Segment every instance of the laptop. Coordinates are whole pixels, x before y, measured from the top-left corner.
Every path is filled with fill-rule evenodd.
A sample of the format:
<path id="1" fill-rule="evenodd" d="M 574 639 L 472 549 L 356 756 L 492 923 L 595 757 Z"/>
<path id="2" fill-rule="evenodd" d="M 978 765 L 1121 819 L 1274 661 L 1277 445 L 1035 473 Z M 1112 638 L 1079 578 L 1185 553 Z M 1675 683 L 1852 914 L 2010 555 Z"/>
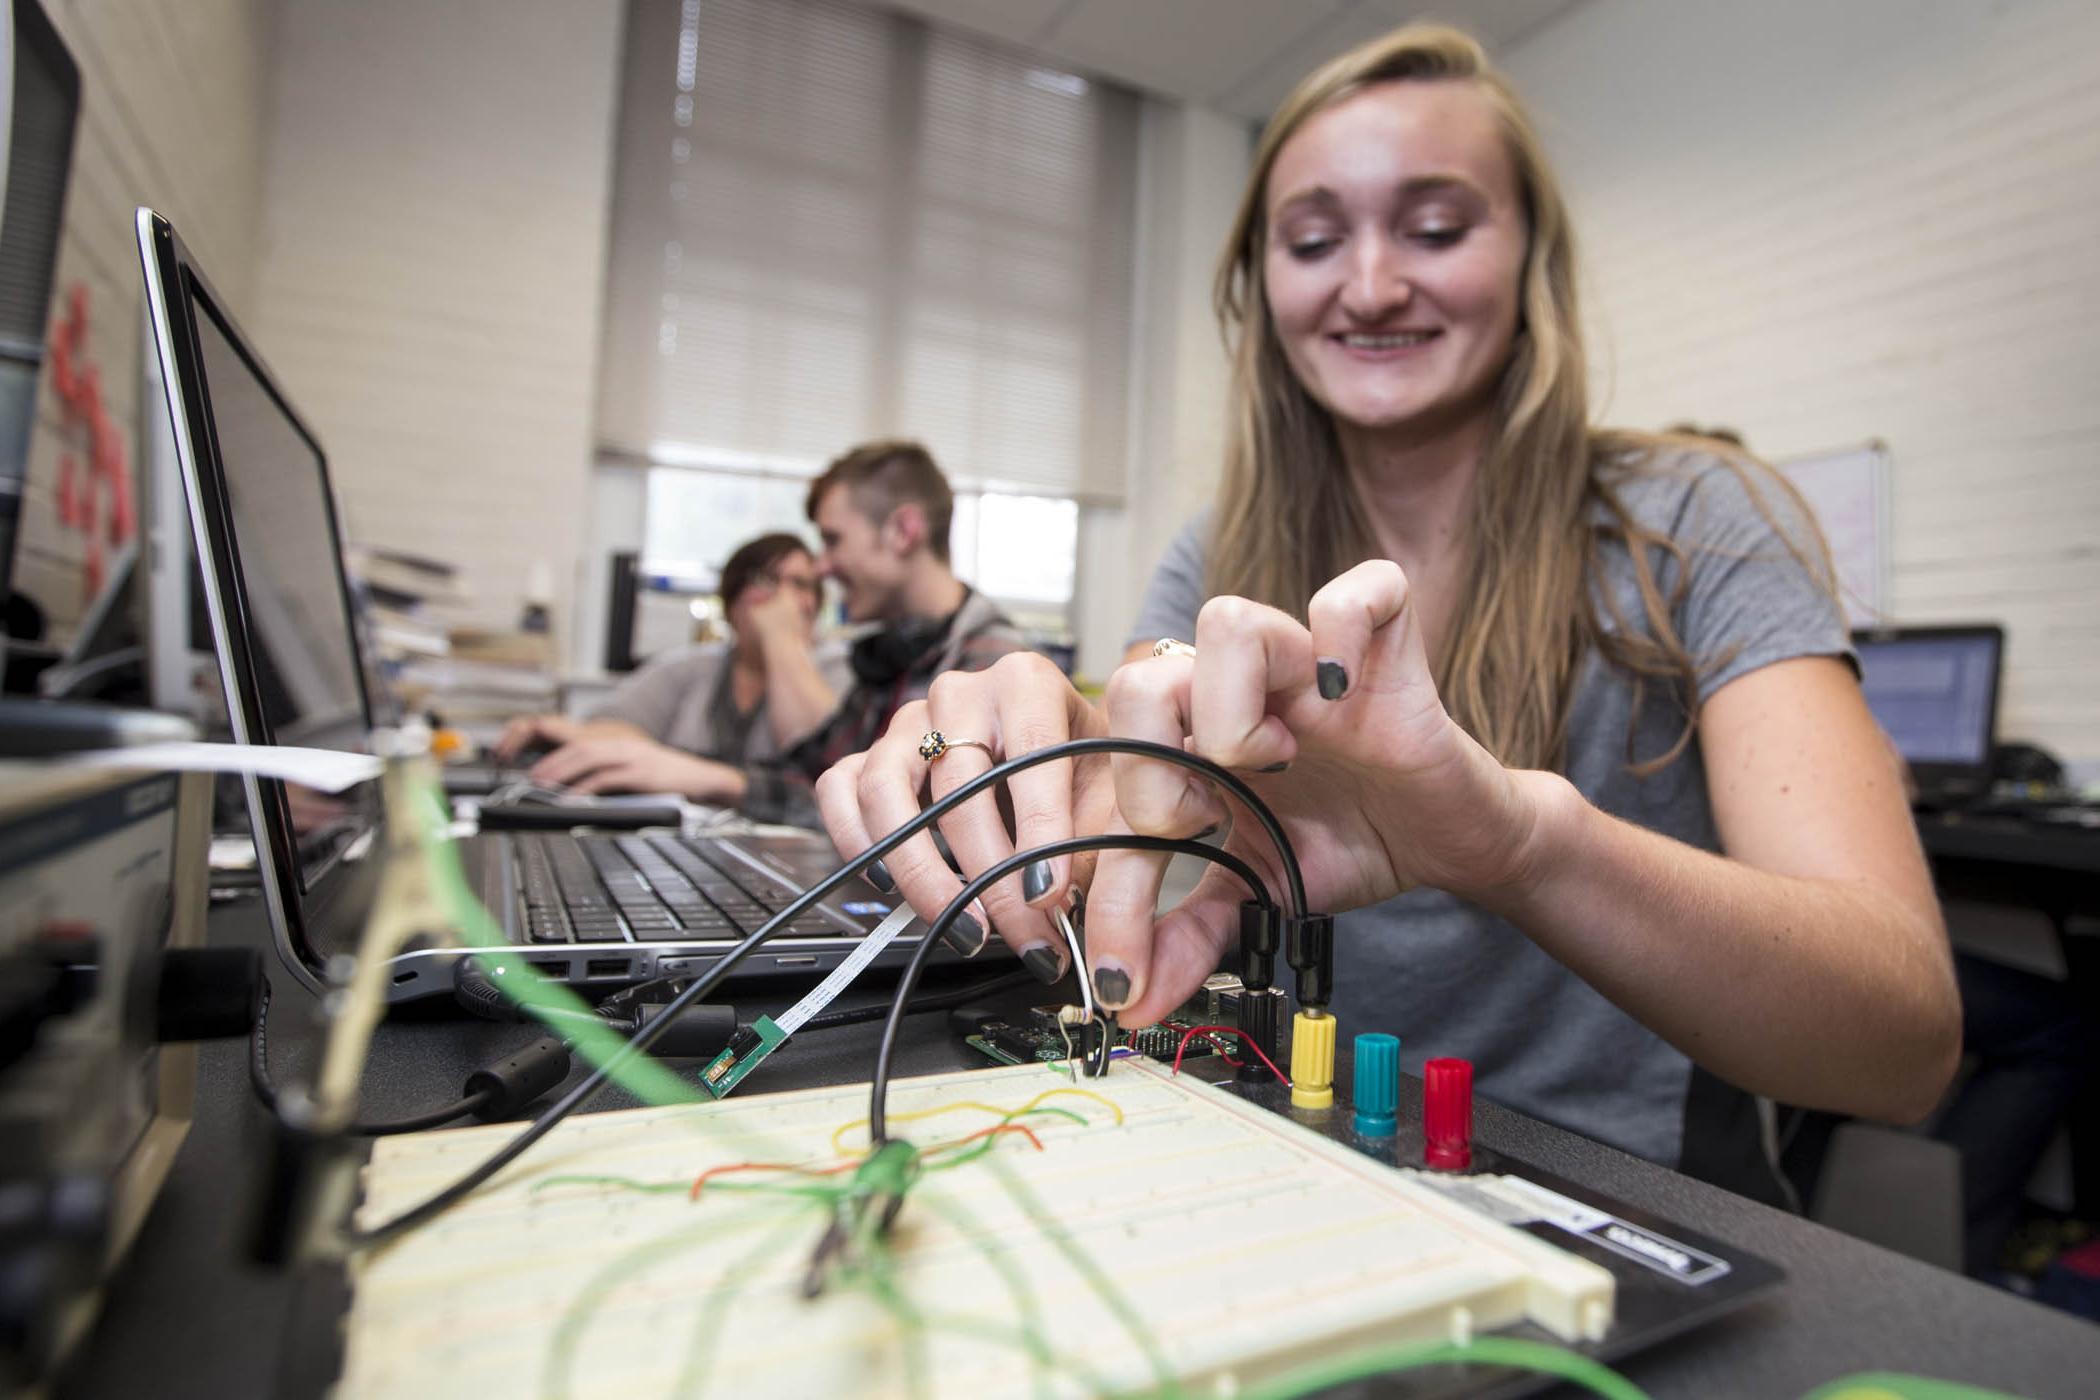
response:
<path id="1" fill-rule="evenodd" d="M 325 455 L 168 221 L 141 207 L 136 220 L 149 312 L 233 735 L 242 744 L 279 743 L 363 751 L 374 722 L 374 682 L 364 661 Z M 488 832 L 460 843 L 468 877 L 506 935 L 538 969 L 591 995 L 645 980 L 702 973 L 749 931 L 837 867 L 837 856 L 819 833 L 685 836 L 675 830 Z M 354 952 L 377 884 L 380 812 L 377 781 L 333 796 L 250 775 L 244 782 L 261 883 L 279 952 L 288 968 L 316 989 L 329 958 Z M 892 907 L 891 897 L 855 878 L 739 965 L 734 977 L 821 973 L 843 961 Z M 421 947 L 395 957 L 389 982 L 392 1001 L 450 995 L 457 950 Z M 883 950 L 876 966 L 900 966 L 925 934 L 920 923 Z M 957 956 L 945 946 L 932 955 L 943 963 Z"/>
<path id="2" fill-rule="evenodd" d="M 1999 625 L 1874 628 L 1853 633 L 1868 706 L 1908 763 L 1916 789 L 1915 806 L 1938 809 L 1967 805 L 1990 791 L 2004 636 Z"/>

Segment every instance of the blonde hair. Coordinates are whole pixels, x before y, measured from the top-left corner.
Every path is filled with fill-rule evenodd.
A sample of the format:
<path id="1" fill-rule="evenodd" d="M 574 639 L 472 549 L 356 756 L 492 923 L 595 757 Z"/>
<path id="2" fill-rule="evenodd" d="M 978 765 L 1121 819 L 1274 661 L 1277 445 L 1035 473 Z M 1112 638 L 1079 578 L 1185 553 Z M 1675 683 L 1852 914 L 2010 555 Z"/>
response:
<path id="1" fill-rule="evenodd" d="M 1207 566 L 1207 592 L 1252 597 L 1303 618 L 1309 598 L 1325 582 L 1379 551 L 1349 476 L 1332 418 L 1295 378 L 1268 315 L 1264 274 L 1267 184 L 1279 151 L 1310 117 L 1374 85 L 1395 81 L 1466 82 L 1486 98 L 1495 114 L 1522 198 L 1530 235 L 1521 271 L 1518 335 L 1495 392 L 1495 429 L 1478 470 L 1455 604 L 1431 667 L 1452 717 L 1502 761 L 1518 767 L 1557 767 L 1565 750 L 1569 698 L 1584 650 L 1595 645 L 1636 679 L 1662 679 L 1695 709 L 1699 666 L 1676 636 L 1651 554 L 1684 555 L 1668 537 L 1642 527 L 1620 503 L 1604 473 L 1648 459 L 1665 440 L 1591 429 L 1577 298 L 1575 245 L 1565 205 L 1535 132 L 1513 89 L 1470 36 L 1440 25 L 1409 25 L 1347 52 L 1307 76 L 1277 110 L 1262 135 L 1215 279 L 1214 306 L 1233 357 L 1232 417 Z M 1591 592 L 1601 548 L 1622 543 L 1633 563 L 1648 629 L 1600 626 Z M 1681 754 L 1691 734 L 1690 722 L 1669 752 L 1635 766 L 1656 769 Z M 1590 525 L 1600 503 L 1607 525 Z"/>

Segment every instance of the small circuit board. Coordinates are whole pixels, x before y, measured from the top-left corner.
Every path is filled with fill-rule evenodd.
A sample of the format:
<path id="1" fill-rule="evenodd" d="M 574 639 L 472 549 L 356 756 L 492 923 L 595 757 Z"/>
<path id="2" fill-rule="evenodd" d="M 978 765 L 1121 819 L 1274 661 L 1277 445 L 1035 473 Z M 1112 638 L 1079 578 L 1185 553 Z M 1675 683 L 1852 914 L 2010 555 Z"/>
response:
<path id="1" fill-rule="evenodd" d="M 1188 1061 L 1230 1053 L 1231 1038 L 1206 1034 L 1188 1039 L 1185 1051 L 1180 1048 L 1190 1027 L 1203 1024 L 1236 1024 L 1239 999 L 1243 992 L 1239 978 L 1229 975 L 1214 976 L 1172 1016 L 1152 1026 L 1132 1031 L 1118 1030 L 1111 1049 L 1171 1062 L 1179 1052 Z M 1060 1025 L 1057 1006 L 1040 1006 L 1031 1009 L 1019 1020 L 989 1019 L 977 1020 L 964 1042 L 999 1064 L 1059 1062 L 1084 1052 L 1085 1027 Z"/>
<path id="2" fill-rule="evenodd" d="M 730 1044 L 703 1070 L 700 1085 L 716 1099 L 723 1098 L 770 1053 L 786 1040 L 788 1033 L 768 1017 L 761 1015 L 750 1026 L 740 1029 Z"/>
<path id="3" fill-rule="evenodd" d="M 1006 1021 L 988 1020 L 980 1023 L 978 1031 L 964 1037 L 965 1043 L 996 1062 L 1009 1065 L 1036 1062 L 1061 1062 L 1084 1051 L 1077 1034 L 1069 1042 L 1054 1029 L 1036 1025 L 1018 1026 Z M 1119 1032 L 1110 1052 L 1128 1051 L 1165 1061 L 1172 1061 L 1185 1027 L 1178 1028 L 1162 1023 L 1134 1032 Z M 1184 1059 L 1195 1060 L 1219 1054 L 1222 1047 L 1207 1034 L 1190 1040 Z"/>

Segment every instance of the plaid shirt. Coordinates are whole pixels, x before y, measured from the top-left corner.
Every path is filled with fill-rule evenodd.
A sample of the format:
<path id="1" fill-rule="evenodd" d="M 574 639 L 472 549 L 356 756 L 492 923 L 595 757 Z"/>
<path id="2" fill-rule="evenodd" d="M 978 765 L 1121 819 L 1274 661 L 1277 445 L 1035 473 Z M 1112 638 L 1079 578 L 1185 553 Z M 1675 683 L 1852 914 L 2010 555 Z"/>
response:
<path id="1" fill-rule="evenodd" d="M 990 600 L 971 589 L 941 640 L 932 646 L 895 681 L 878 687 L 857 680 L 828 720 L 820 728 L 777 759 L 745 767 L 747 788 L 740 811 L 753 820 L 814 827 L 821 826 L 813 790 L 815 779 L 841 759 L 870 747 L 885 731 L 896 712 L 911 701 L 925 698 L 933 678 L 945 670 L 984 670 L 1006 654 L 1026 648 L 1021 634 Z"/>

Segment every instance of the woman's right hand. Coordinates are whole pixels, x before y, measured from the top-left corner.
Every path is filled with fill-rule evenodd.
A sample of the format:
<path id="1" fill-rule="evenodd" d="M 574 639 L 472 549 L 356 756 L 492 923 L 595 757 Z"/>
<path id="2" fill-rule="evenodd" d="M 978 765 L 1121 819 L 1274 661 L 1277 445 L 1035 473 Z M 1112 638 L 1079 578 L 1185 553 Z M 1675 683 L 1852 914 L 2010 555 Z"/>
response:
<path id="1" fill-rule="evenodd" d="M 920 813 L 922 790 L 935 802 L 1006 758 L 1017 757 L 1072 739 L 1105 736 L 1106 717 L 1077 693 L 1056 666 L 1036 653 L 1016 652 L 980 672 L 947 671 L 934 679 L 927 698 L 899 709 L 883 737 L 866 751 L 841 760 L 818 780 L 815 791 L 827 832 L 848 860 Z M 939 819 L 938 825 L 961 869 L 974 875 L 1026 848 L 1108 829 L 1114 810 L 1113 780 L 1105 757 L 1045 762 L 1006 779 L 1014 823 L 1010 830 L 991 789 L 974 797 Z M 1085 888 L 1093 862 L 1063 854 L 1046 859 L 993 885 L 982 897 L 983 910 L 1030 971 L 1047 983 L 1061 978 L 1071 961 L 1050 914 L 1074 885 Z M 933 920 L 964 884 L 942 858 L 929 832 L 920 831 L 881 862 L 896 890 L 924 919 Z M 919 753 L 923 737 L 937 729 L 952 743 L 977 740 L 992 751 L 956 746 L 931 762 Z"/>

